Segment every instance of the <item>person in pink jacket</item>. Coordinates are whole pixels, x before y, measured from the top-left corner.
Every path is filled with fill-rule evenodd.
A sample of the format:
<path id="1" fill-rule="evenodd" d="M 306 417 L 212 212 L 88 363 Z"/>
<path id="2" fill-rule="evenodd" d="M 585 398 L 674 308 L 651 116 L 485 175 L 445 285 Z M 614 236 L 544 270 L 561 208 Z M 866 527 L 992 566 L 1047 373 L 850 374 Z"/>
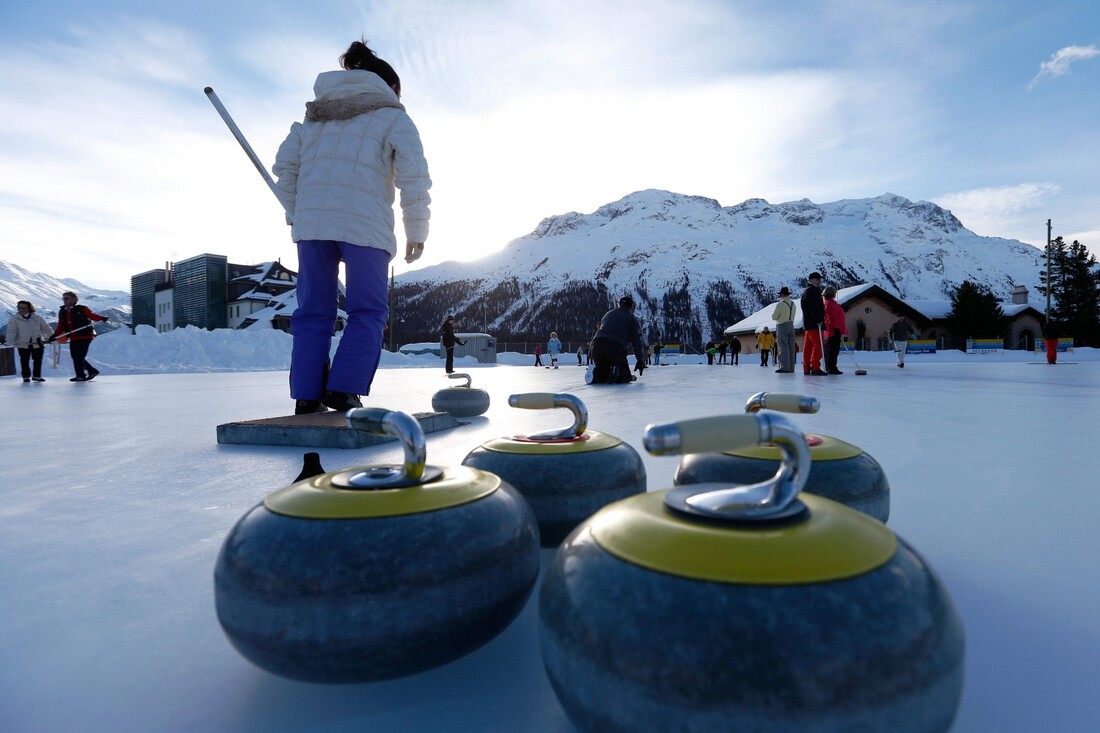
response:
<path id="1" fill-rule="evenodd" d="M 826 336 L 826 341 L 824 353 L 825 367 L 826 374 L 835 375 L 844 374 L 839 369 L 837 363 L 842 339 L 846 340 L 848 333 L 844 309 L 836 302 L 836 288 L 829 286 L 823 289 L 822 295 L 824 304 L 824 324 Z"/>

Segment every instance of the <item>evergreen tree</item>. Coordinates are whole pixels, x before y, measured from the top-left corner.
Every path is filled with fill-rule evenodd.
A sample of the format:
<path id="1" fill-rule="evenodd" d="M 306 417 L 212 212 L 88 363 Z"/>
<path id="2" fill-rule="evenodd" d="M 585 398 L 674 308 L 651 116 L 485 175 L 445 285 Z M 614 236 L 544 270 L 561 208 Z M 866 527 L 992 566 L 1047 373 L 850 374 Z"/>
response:
<path id="1" fill-rule="evenodd" d="M 983 338 L 1004 337 L 1008 329 L 1008 324 L 997 298 L 989 289 L 966 280 L 952 292 L 951 301 L 952 308 L 945 318 L 946 326 L 954 336 L 961 338 Z"/>
<path id="2" fill-rule="evenodd" d="M 1063 321 L 1063 335 L 1073 337 L 1078 346 L 1100 346 L 1100 270 L 1095 257 L 1078 240 L 1067 245 L 1061 236 L 1051 242 L 1050 259 L 1045 270 L 1040 272 L 1041 285 L 1039 291 L 1045 296 L 1049 287 L 1051 299 L 1051 317 Z"/>

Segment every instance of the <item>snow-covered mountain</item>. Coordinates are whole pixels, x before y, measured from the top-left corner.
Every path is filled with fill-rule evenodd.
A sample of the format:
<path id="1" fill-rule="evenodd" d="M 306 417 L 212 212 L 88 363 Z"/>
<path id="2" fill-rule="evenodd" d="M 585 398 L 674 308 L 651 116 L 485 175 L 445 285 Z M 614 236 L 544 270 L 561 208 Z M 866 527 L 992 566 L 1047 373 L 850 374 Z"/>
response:
<path id="1" fill-rule="evenodd" d="M 775 300 L 778 289 L 786 284 L 797 295 L 811 270 L 823 272 L 825 284 L 840 287 L 873 282 L 905 300 L 945 300 L 964 279 L 986 286 L 1004 301 L 1019 283 L 1037 297 L 1043 251 L 1017 240 L 980 236 L 966 229 L 954 215 L 931 202 L 914 202 L 895 194 L 817 204 L 806 199 L 777 205 L 758 198 L 725 208 L 713 199 L 658 190 L 638 191 L 587 214 L 572 212 L 543 219 L 532 233 L 512 241 L 504 250 L 473 262 L 448 262 L 399 276 L 395 290 L 395 317 L 424 325 L 424 333 L 409 333 L 410 338 L 431 338 L 445 315 L 454 313 L 463 329 L 480 329 L 514 338 L 544 339 L 552 329 L 567 341 L 588 338 L 602 313 L 622 294 L 631 293 L 638 304 L 637 313 L 650 335 L 697 342 L 719 335 L 725 327 Z"/>
<path id="2" fill-rule="evenodd" d="M 110 317 L 110 323 L 96 325 L 97 332 L 105 332 L 117 328 L 130 321 L 131 309 L 131 295 L 127 292 L 91 288 L 74 279 L 61 279 L 42 273 L 33 273 L 15 264 L 0 259 L 0 316 L 5 326 L 9 317 L 16 313 L 16 305 L 19 300 L 26 300 L 32 303 L 38 312 L 51 323 L 56 322 L 57 312 L 61 305 L 61 294 L 66 291 L 76 292 L 80 302 L 95 312 Z"/>

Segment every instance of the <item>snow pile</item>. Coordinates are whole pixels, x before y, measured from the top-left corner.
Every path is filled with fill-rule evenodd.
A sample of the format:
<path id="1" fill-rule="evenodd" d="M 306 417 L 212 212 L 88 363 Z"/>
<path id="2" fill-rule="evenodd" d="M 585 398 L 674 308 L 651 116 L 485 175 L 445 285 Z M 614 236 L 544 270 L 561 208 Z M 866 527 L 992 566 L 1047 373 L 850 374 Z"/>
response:
<path id="1" fill-rule="evenodd" d="M 132 334 L 124 328 L 96 337 L 89 354 L 90 361 L 105 374 L 135 374 L 269 371 L 290 370 L 292 336 L 276 329 L 216 329 L 211 331 L 192 326 L 159 333 L 151 326 L 141 325 Z M 381 368 L 440 368 L 444 360 L 432 354 L 414 355 L 382 351 Z M 520 365 L 530 364 L 532 357 L 522 354 L 499 354 L 497 363 Z M 471 356 L 454 359 L 457 368 L 467 369 L 485 366 Z M 62 346 L 63 352 L 59 358 L 60 369 L 68 369 L 67 347 Z M 333 354 L 339 343 L 339 333 L 333 341 Z"/>

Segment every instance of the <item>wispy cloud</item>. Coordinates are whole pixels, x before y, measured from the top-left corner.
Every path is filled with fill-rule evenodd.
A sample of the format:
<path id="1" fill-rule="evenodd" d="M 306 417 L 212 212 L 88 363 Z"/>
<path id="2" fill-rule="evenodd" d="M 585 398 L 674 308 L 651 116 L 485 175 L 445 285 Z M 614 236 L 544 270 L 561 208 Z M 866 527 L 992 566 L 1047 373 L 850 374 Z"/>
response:
<path id="1" fill-rule="evenodd" d="M 1100 55 L 1100 50 L 1094 45 L 1087 46 L 1068 46 L 1060 49 L 1053 54 L 1051 59 L 1041 64 L 1039 72 L 1030 82 L 1028 86 L 1029 90 L 1033 89 L 1040 80 L 1046 77 L 1057 77 L 1066 74 L 1073 62 L 1089 59 Z"/>
<path id="2" fill-rule="evenodd" d="M 981 188 L 945 194 L 935 197 L 935 202 L 953 212 L 967 228 L 980 234 L 995 236 L 1016 227 L 1021 219 L 1060 193 L 1062 189 L 1057 184 L 1045 182 L 1041 183 L 1032 182 L 1006 186 Z"/>

